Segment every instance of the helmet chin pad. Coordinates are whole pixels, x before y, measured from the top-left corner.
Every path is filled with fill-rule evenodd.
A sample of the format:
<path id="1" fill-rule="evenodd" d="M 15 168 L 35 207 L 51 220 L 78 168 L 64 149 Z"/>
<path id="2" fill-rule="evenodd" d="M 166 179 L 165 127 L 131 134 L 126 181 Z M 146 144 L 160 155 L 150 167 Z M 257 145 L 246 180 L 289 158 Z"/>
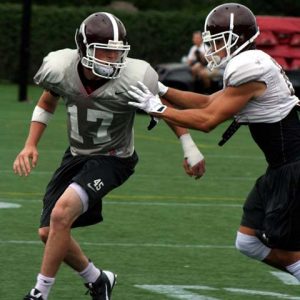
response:
<path id="1" fill-rule="evenodd" d="M 95 74 L 97 76 L 107 78 L 111 78 L 111 77 L 114 72 L 115 71 L 113 67 L 108 65 L 102 65 L 97 63 L 93 63 L 93 67 L 92 68 L 93 74 Z"/>
<path id="2" fill-rule="evenodd" d="M 115 63 L 101 63 L 85 57 L 84 56 L 81 60 L 82 65 L 87 68 L 91 70 L 92 70 L 93 74 L 99 77 L 107 79 L 115 79 L 119 77 L 120 77 L 120 73 L 123 66 L 118 66 L 121 64 Z"/>
<path id="3" fill-rule="evenodd" d="M 213 55 L 209 58 L 205 57 L 207 60 L 208 61 L 207 68 L 211 71 L 215 68 L 217 67 L 215 66 L 220 66 L 222 62 L 222 58 L 220 56 L 216 55 Z"/>

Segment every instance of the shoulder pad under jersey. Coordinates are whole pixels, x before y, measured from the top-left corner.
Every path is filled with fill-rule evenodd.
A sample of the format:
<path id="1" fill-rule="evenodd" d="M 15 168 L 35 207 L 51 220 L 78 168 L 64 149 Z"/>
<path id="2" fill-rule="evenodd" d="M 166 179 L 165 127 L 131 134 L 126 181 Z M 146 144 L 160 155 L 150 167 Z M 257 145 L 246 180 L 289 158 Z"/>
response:
<path id="1" fill-rule="evenodd" d="M 143 60 L 128 58 L 126 67 L 124 71 L 121 75 L 122 80 L 128 84 L 128 88 L 130 84 L 136 86 L 138 80 L 144 83 L 149 89 L 153 94 L 157 94 L 158 90 L 158 75 L 157 73 L 152 67 L 149 63 Z"/>
<path id="2" fill-rule="evenodd" d="M 254 50 L 250 50 L 241 53 L 230 60 L 228 63 L 224 73 L 224 78 L 225 86 L 238 86 L 245 83 L 255 81 L 263 81 L 262 76 L 264 73 L 264 61 L 266 58 L 264 53 L 260 51 Z"/>
<path id="3" fill-rule="evenodd" d="M 58 51 L 50 52 L 43 60 L 43 62 L 40 68 L 34 77 L 34 82 L 39 85 L 47 87 L 47 85 L 52 85 L 58 83 L 62 80 L 64 76 L 65 70 L 78 60 L 78 54 L 77 50 L 71 49 L 63 49 Z"/>

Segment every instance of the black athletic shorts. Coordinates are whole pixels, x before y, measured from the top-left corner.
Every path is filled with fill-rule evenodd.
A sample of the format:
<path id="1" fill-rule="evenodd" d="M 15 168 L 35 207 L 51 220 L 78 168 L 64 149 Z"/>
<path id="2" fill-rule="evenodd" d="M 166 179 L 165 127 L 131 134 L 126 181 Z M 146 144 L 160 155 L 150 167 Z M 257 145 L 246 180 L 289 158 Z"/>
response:
<path id="1" fill-rule="evenodd" d="M 70 183 L 75 182 L 79 184 L 87 193 L 89 197 L 89 205 L 88 210 L 76 219 L 71 227 L 79 227 L 91 225 L 102 221 L 102 198 L 112 190 L 122 184 L 134 173 L 134 169 L 138 161 L 138 157 L 135 152 L 131 157 L 125 158 L 120 158 L 112 156 L 94 155 L 96 156 L 72 156 L 68 148 L 63 158 L 60 166 L 54 174 L 47 187 L 43 202 L 43 208 L 41 216 L 40 227 L 45 227 L 49 226 L 51 213 L 57 201 L 69 185 Z"/>
<path id="2" fill-rule="evenodd" d="M 272 248 L 277 248 L 292 251 L 300 251 L 300 161 L 296 161 L 276 168 L 268 168 L 265 174 L 259 178 L 248 196 L 243 208 L 244 213 L 242 218 L 241 225 L 249 227 L 257 231 L 257 236 L 268 246 Z"/>

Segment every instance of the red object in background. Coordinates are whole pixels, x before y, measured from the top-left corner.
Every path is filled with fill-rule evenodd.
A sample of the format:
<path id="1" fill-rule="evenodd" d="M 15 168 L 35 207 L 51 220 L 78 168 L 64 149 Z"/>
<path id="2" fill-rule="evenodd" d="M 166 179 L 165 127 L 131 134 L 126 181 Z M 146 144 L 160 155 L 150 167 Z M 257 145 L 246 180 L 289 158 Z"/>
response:
<path id="1" fill-rule="evenodd" d="M 286 70 L 300 70 L 300 18 L 294 17 L 265 16 L 257 16 L 257 22 L 261 33 L 256 40 L 257 49 L 261 49 L 270 55 Z"/>

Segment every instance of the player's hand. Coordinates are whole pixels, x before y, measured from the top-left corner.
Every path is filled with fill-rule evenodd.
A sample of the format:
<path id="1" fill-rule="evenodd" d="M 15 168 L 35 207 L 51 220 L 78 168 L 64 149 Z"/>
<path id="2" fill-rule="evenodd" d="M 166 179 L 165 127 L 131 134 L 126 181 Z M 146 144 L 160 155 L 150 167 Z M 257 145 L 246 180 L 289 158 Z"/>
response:
<path id="1" fill-rule="evenodd" d="M 128 92 L 136 102 L 128 102 L 128 104 L 135 107 L 145 111 L 145 112 L 150 113 L 163 113 L 163 112 L 166 108 L 166 106 L 162 104 L 162 103 L 158 95 L 153 95 L 151 92 L 142 82 L 138 81 L 138 87 L 132 86 L 130 86 L 130 90 Z"/>
<path id="2" fill-rule="evenodd" d="M 198 179 L 204 175 L 205 171 L 205 162 L 203 154 L 202 154 L 193 140 L 189 133 L 187 133 L 180 136 L 180 139 L 183 150 L 185 159 L 183 165 L 186 172 L 189 176 L 192 176 L 196 178 L 194 179 Z"/>
<path id="3" fill-rule="evenodd" d="M 15 173 L 16 174 L 20 176 L 28 176 L 33 168 L 35 168 L 37 164 L 38 158 L 38 152 L 36 147 L 34 146 L 26 146 L 17 156 L 13 164 L 13 169 Z"/>
<path id="4" fill-rule="evenodd" d="M 204 175 L 205 171 L 205 160 L 203 159 L 201 160 L 192 167 L 190 165 L 188 161 L 188 159 L 184 159 L 183 165 L 184 171 L 185 169 L 186 174 L 197 179 L 201 178 Z"/>

